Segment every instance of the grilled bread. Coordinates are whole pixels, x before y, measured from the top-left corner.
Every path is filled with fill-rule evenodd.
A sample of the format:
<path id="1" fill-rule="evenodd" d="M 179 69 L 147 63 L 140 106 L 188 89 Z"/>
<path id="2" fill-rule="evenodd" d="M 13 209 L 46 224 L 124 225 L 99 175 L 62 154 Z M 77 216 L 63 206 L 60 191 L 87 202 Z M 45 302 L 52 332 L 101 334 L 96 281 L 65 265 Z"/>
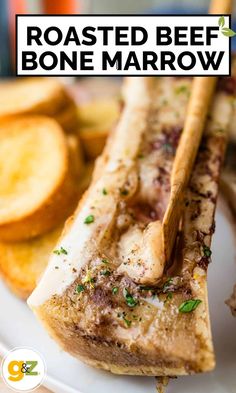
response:
<path id="1" fill-rule="evenodd" d="M 140 267 L 140 273 L 158 257 L 156 239 L 159 229 L 155 223 L 163 218 L 170 194 L 170 180 L 172 167 L 183 125 L 191 86 L 191 80 L 182 78 L 130 78 L 125 88 L 125 107 L 115 132 L 110 136 L 103 154 L 97 162 L 91 186 L 80 202 L 73 219 L 69 221 L 56 247 L 59 252 L 52 254 L 47 268 L 40 282 L 28 300 L 29 304 L 49 332 L 65 350 L 89 364 L 115 373 L 138 375 L 180 375 L 212 370 L 215 364 L 209 319 L 206 278 L 208 265 L 211 255 L 210 245 L 214 227 L 214 215 L 218 190 L 219 175 L 232 113 L 232 97 L 221 85 L 215 97 L 186 195 L 183 220 L 172 257 L 161 278 L 154 286 L 139 285 L 126 274 L 130 261 Z M 66 250 L 66 255 L 59 251 Z"/>
<path id="2" fill-rule="evenodd" d="M 77 132 L 79 121 L 78 116 L 77 109 L 76 105 L 72 102 L 70 104 L 65 106 L 60 112 L 56 113 L 54 117 L 55 119 L 68 134 L 72 133 L 72 134 Z"/>
<path id="3" fill-rule="evenodd" d="M 5 282 L 16 295 L 24 299 L 28 297 L 34 289 L 47 265 L 50 254 L 54 248 L 61 232 L 63 227 L 61 224 L 60 226 L 45 234 L 32 239 L 19 242 L 0 242 L 0 274 Z M 90 164 L 84 168 L 82 176 L 80 176 L 78 184 L 80 196 L 88 187 L 91 179 L 92 171 L 92 165 Z M 81 172 L 81 167 L 78 168 L 78 161 L 77 156 L 79 151 L 75 149 L 75 144 L 72 145 L 70 136 L 69 144 L 73 154 L 71 155 L 74 165 L 74 169 Z"/>
<path id="4" fill-rule="evenodd" d="M 81 105 L 78 110 L 79 126 L 78 131 L 81 142 L 86 156 L 90 159 L 95 159 L 102 152 L 107 138 L 110 132 L 114 127 L 118 119 L 120 110 L 118 100 L 112 99 L 108 100 L 92 101 L 86 104 Z"/>
<path id="5" fill-rule="evenodd" d="M 2 122 L 0 126 L 0 156 L 1 176 L 0 199 L 0 239 L 4 241 L 19 241 L 43 234 L 63 222 L 68 215 L 73 211 L 78 195 L 77 179 L 71 165 L 68 146 L 61 127 L 53 120 L 46 117 L 29 116 L 6 122 Z"/>
<path id="6" fill-rule="evenodd" d="M 62 226 L 61 226 L 46 234 L 32 239 L 14 243 L 6 243 L 0 242 L 0 275 L 9 287 L 11 291 L 21 298 L 26 299 L 31 293 L 35 287 L 47 265 L 49 256 L 54 248 L 62 230 Z"/>
<path id="7" fill-rule="evenodd" d="M 61 109 L 72 102 L 71 98 L 67 94 L 63 86 L 57 79 L 47 78 L 22 78 L 22 79 L 15 81 L 0 83 L 0 89 L 1 93 L 0 98 L 0 120 L 16 116 L 30 114 L 40 114 L 53 116 L 57 113 L 61 111 Z"/>

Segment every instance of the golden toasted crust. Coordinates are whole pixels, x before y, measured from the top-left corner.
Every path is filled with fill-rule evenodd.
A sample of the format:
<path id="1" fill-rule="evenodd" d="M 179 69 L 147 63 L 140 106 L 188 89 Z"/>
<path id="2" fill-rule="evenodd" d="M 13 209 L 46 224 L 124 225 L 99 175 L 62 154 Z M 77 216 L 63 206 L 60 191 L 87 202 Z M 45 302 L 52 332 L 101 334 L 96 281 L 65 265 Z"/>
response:
<path id="1" fill-rule="evenodd" d="M 53 249 L 57 241 L 62 229 L 62 225 L 51 232 L 31 240 L 23 241 L 25 242 L 9 243 L 0 243 L 0 274 L 12 291 L 21 298 L 26 299 L 31 293 L 37 284 L 47 264 L 49 256 Z"/>
<path id="2" fill-rule="evenodd" d="M 54 248 L 61 233 L 63 226 L 60 226 L 55 229 L 45 234 L 32 239 L 19 242 L 5 242 L 7 243 L 0 242 L 0 275 L 14 294 L 23 299 L 26 299 L 31 293 L 36 286 L 43 272 L 47 265 L 50 254 Z M 93 167 L 91 163 L 85 167 L 82 175 L 78 180 L 79 193 L 82 194 L 89 185 Z M 76 177 L 80 173 L 81 167 L 78 167 L 78 146 L 76 146 L 76 137 L 68 136 L 70 149 L 72 152 L 71 157 Z"/>
<path id="3" fill-rule="evenodd" d="M 120 110 L 118 100 L 111 100 L 109 101 L 93 101 L 87 104 L 81 105 L 78 110 L 79 125 L 78 130 L 78 134 L 80 138 L 82 145 L 86 155 L 90 159 L 94 159 L 100 155 L 105 145 L 106 140 L 110 132 L 114 127 L 118 119 Z"/>
<path id="4" fill-rule="evenodd" d="M 35 117 L 31 116 L 2 123 L 0 127 L 0 142 L 2 177 L 2 184 L 0 196 L 1 201 L 0 218 L 0 239 L 4 241 L 18 241 L 40 235 L 59 225 L 73 210 L 78 196 L 77 178 L 71 168 L 67 144 L 61 128 L 54 120 L 44 117 Z"/>
<path id="5" fill-rule="evenodd" d="M 54 115 L 54 118 L 61 126 L 67 133 L 76 133 L 76 132 L 78 128 L 79 119 L 78 118 L 77 109 L 76 105 L 72 102 L 68 105 L 67 105 Z"/>
<path id="6" fill-rule="evenodd" d="M 25 78 L 15 81 L 1 83 L 0 88 L 1 92 L 0 101 L 0 120 L 12 118 L 12 116 L 16 116 L 30 114 L 54 115 L 60 111 L 65 106 L 71 103 L 71 99 L 67 94 L 62 84 L 56 79 L 40 77 L 41 78 Z"/>

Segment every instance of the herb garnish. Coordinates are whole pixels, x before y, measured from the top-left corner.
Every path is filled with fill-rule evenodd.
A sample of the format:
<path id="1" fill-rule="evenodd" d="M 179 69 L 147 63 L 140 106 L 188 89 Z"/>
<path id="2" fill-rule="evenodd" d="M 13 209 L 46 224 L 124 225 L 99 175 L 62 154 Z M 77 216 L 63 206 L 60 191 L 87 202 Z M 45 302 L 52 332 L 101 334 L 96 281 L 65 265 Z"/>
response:
<path id="1" fill-rule="evenodd" d="M 83 283 L 86 284 L 84 283 L 89 283 L 91 287 L 94 287 L 93 284 L 95 281 L 95 280 L 91 275 L 91 274 L 90 270 L 87 270 L 86 275 L 82 280 Z"/>
<path id="2" fill-rule="evenodd" d="M 167 291 L 173 282 L 173 278 L 171 277 L 169 277 L 166 281 L 163 286 L 163 292 L 167 292 Z"/>
<path id="3" fill-rule="evenodd" d="M 128 288 L 124 288 L 123 293 L 123 295 L 126 301 L 126 304 L 130 307 L 135 307 L 138 303 L 138 301 L 131 295 L 127 289 Z"/>
<path id="4" fill-rule="evenodd" d="M 65 249 L 61 246 L 60 249 L 55 249 L 53 252 L 54 254 L 59 255 L 63 254 L 66 255 L 68 254 L 67 250 Z"/>
<path id="5" fill-rule="evenodd" d="M 203 248 L 203 252 L 205 256 L 209 258 L 210 257 L 211 257 L 212 252 L 208 246 L 204 245 Z"/>
<path id="6" fill-rule="evenodd" d="M 179 86 L 175 89 L 175 93 L 178 94 L 185 93 L 189 93 L 189 90 L 187 86 L 185 85 L 181 85 Z"/>
<path id="7" fill-rule="evenodd" d="M 106 189 L 107 188 L 103 188 L 102 193 L 104 194 L 102 195 L 107 195 L 108 193 Z"/>
<path id="8" fill-rule="evenodd" d="M 78 293 L 80 293 L 84 291 L 85 289 L 84 285 L 80 284 L 78 286 L 77 284 L 76 291 Z"/>
<path id="9" fill-rule="evenodd" d="M 199 299 L 191 299 L 182 303 L 179 307 L 179 312 L 184 313 L 188 313 L 194 311 L 202 301 Z"/>
<path id="10" fill-rule="evenodd" d="M 114 295 L 118 293 L 119 289 L 118 287 L 113 287 L 112 290 L 112 292 Z"/>
<path id="11" fill-rule="evenodd" d="M 108 276 L 112 273 L 108 270 L 103 270 L 99 273 L 104 276 Z"/>
<path id="12" fill-rule="evenodd" d="M 126 317 L 126 313 L 124 312 L 118 312 L 117 316 L 118 318 L 122 318 L 128 328 L 129 326 L 130 328 L 132 321 L 128 320 Z"/>
<path id="13" fill-rule="evenodd" d="M 173 297 L 173 293 L 171 292 L 167 292 L 167 295 L 166 300 L 171 300 Z"/>
<path id="14" fill-rule="evenodd" d="M 105 258 L 103 258 L 102 261 L 102 263 L 107 264 L 109 263 L 107 259 Z"/>
<path id="15" fill-rule="evenodd" d="M 129 192 L 127 189 L 121 189 L 120 192 L 121 195 L 126 196 L 130 193 Z"/>
<path id="16" fill-rule="evenodd" d="M 85 224 L 89 224 L 94 222 L 94 215 L 89 215 L 85 218 L 84 222 Z"/>
<path id="17" fill-rule="evenodd" d="M 128 320 L 125 318 L 123 318 L 124 322 L 126 323 L 127 327 L 130 327 L 132 323 L 132 321 Z"/>

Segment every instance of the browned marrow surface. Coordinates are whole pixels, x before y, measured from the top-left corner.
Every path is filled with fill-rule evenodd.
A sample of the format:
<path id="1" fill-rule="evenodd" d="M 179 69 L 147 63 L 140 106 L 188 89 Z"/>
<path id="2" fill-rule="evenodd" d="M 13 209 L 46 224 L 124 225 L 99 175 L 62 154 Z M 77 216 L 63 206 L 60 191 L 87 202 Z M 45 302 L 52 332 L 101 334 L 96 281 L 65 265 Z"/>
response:
<path id="1" fill-rule="evenodd" d="M 116 219 L 116 224 L 95 255 L 92 255 L 87 265 L 75 273 L 77 279 L 60 295 L 55 295 L 34 309 L 51 334 L 65 350 L 91 365 L 109 370 L 115 373 L 155 375 L 179 375 L 212 370 L 215 364 L 209 320 L 206 282 L 207 268 L 210 261 L 210 244 L 215 225 L 214 220 L 220 170 L 223 159 L 232 108 L 231 96 L 221 81 L 211 109 L 201 145 L 186 196 L 183 221 L 179 231 L 174 254 L 158 284 L 151 287 L 144 287 L 135 283 L 119 269 L 121 263 L 129 263 L 127 250 L 130 246 L 130 256 L 136 252 L 133 248 L 135 232 L 147 227 L 152 222 L 163 217 L 170 192 L 170 176 L 176 150 L 183 126 L 192 80 L 185 78 L 158 78 L 154 83 L 152 94 L 152 104 L 144 117 L 146 130 L 137 159 L 138 177 L 130 177 L 125 186 L 119 190 L 122 196 Z M 93 183 L 100 177 L 112 143 L 112 139 L 108 144 L 96 168 Z M 202 301 L 194 311 L 187 313 L 180 312 L 180 305 L 190 299 L 198 299 Z M 131 193 L 133 180 L 139 182 L 135 194 Z M 122 249 L 126 250 L 125 259 L 122 259 Z M 82 200 L 79 209 L 84 205 Z"/>

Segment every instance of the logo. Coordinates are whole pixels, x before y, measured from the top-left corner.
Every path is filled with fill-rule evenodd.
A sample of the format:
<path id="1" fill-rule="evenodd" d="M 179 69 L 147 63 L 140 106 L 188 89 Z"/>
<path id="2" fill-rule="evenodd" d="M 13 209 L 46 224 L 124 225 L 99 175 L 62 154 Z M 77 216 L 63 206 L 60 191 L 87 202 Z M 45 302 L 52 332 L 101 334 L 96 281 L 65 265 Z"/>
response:
<path id="1" fill-rule="evenodd" d="M 24 347 L 17 347 L 10 351 L 4 358 L 2 362 L 1 370 L 3 379 L 6 384 L 7 385 L 14 390 L 21 391 L 30 391 L 35 389 L 41 385 L 45 376 L 46 368 L 44 360 L 41 354 L 34 350 L 30 348 Z"/>

